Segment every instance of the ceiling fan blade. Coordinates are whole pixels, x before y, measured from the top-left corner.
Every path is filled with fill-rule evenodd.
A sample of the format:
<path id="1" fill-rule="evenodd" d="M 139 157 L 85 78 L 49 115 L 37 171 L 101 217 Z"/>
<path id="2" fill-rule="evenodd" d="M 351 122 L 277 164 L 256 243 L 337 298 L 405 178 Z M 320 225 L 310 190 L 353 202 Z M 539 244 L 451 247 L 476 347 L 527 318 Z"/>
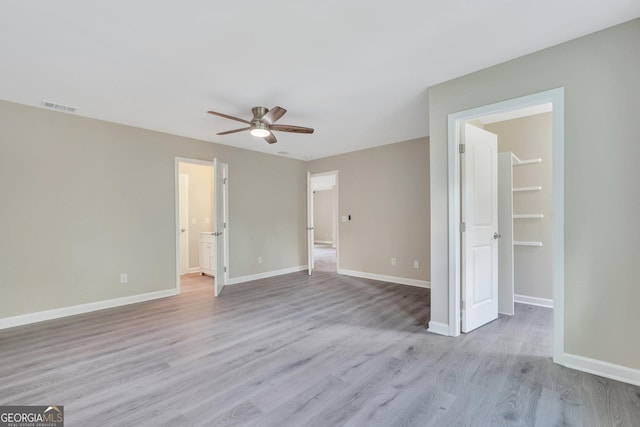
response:
<path id="1" fill-rule="evenodd" d="M 264 137 L 264 140 L 270 144 L 276 143 L 277 141 L 277 140 L 274 134 L 272 133 L 271 132 L 268 136 Z"/>
<path id="2" fill-rule="evenodd" d="M 287 111 L 287 110 L 278 106 L 277 106 L 267 112 L 261 119 L 261 122 L 271 125 L 281 118 Z"/>
<path id="3" fill-rule="evenodd" d="M 217 133 L 217 135 L 225 135 L 239 132 L 244 131 L 250 130 L 252 128 L 248 127 L 247 128 L 243 128 L 226 131 Z"/>
<path id="4" fill-rule="evenodd" d="M 305 127 L 290 125 L 272 125 L 270 130 L 273 130 L 285 132 L 302 133 L 311 134 L 314 132 L 314 129 Z"/>
<path id="5" fill-rule="evenodd" d="M 207 111 L 207 113 L 225 118 L 241 122 L 246 124 L 250 124 L 250 121 L 232 116 L 217 112 L 211 111 Z"/>

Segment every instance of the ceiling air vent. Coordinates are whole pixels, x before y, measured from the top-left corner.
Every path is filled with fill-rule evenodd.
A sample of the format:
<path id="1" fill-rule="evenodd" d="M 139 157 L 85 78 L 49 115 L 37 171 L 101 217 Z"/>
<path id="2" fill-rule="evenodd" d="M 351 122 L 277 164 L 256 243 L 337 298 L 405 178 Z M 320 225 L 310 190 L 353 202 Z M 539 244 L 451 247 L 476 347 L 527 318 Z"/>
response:
<path id="1" fill-rule="evenodd" d="M 78 109 L 77 107 L 69 106 L 52 102 L 50 101 L 42 100 L 41 102 L 41 106 L 45 108 L 68 113 L 76 113 Z"/>

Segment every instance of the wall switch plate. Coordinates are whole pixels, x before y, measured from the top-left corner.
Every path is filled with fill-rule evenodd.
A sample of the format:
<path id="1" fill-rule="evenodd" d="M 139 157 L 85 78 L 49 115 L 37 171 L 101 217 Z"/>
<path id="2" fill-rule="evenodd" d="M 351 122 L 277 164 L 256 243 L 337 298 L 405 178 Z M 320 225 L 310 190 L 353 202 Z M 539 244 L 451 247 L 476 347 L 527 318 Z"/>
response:
<path id="1" fill-rule="evenodd" d="M 392 258 L 391 259 L 391 264 L 392 266 L 396 266 L 396 258 L 394 257 Z"/>
<path id="2" fill-rule="evenodd" d="M 348 220 L 348 216 L 344 215 L 341 217 L 341 221 L 343 222 L 347 222 Z"/>
<path id="3" fill-rule="evenodd" d="M 126 284 L 128 281 L 128 274 L 126 273 L 122 273 L 120 276 L 120 283 L 122 284 Z"/>
<path id="4" fill-rule="evenodd" d="M 263 263 L 263 259 L 262 256 L 259 256 L 258 259 L 258 264 L 262 264 Z"/>
<path id="5" fill-rule="evenodd" d="M 418 269 L 419 267 L 419 262 L 418 260 L 414 260 L 413 263 L 413 267 L 414 269 Z"/>
<path id="6" fill-rule="evenodd" d="M 207 216 L 204 221 L 206 223 L 204 224 L 209 224 L 210 220 L 209 216 L 208 218 Z"/>

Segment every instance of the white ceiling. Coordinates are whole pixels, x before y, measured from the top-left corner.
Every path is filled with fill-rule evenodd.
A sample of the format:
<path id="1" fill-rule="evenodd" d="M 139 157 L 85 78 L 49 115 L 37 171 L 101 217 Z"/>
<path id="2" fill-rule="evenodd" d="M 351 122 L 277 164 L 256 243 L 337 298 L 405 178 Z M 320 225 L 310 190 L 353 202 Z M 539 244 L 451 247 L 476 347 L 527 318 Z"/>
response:
<path id="1" fill-rule="evenodd" d="M 392 2 L 372 0 L 269 0 L 221 1 L 211 0 L 153 1 L 149 0 L 94 2 L 75 0 L 1 1 L 0 6 L 0 99 L 36 106 L 45 100 L 78 107 L 78 115 L 274 154 L 281 152 L 298 159 L 317 158 L 429 135 L 427 87 L 437 83 L 566 41 L 640 16 L 640 0 L 482 0 L 409 0 Z M 278 105 L 290 110 L 278 123 L 315 127 L 315 135 L 276 133 L 279 142 L 271 146 L 246 132 L 218 137 L 216 132 L 243 127 L 240 123 L 205 114 L 210 109 L 250 120 L 252 106 L 271 107 Z"/>

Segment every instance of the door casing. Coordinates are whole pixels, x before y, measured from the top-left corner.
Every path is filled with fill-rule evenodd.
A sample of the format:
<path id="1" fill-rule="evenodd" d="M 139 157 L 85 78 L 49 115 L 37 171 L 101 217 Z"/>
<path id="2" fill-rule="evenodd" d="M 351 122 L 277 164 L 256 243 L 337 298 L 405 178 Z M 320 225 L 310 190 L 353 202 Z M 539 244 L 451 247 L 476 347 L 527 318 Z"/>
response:
<path id="1" fill-rule="evenodd" d="M 334 170 L 330 171 L 314 173 L 308 172 L 307 179 L 322 176 L 335 176 L 334 197 L 334 210 L 333 214 L 335 223 L 334 224 L 335 240 L 334 244 L 336 249 L 336 271 L 339 272 L 340 268 L 340 256 L 339 233 L 339 225 L 340 221 L 339 210 L 339 170 Z M 307 258 L 309 263 L 310 258 L 313 258 L 313 243 L 310 248 L 308 243 L 307 245 Z M 307 202 L 310 196 L 313 200 L 313 190 L 310 186 L 310 182 L 307 183 Z M 309 220 L 307 215 L 307 227 L 308 227 Z M 308 215 L 309 206 L 307 206 L 307 214 Z"/>
<path id="2" fill-rule="evenodd" d="M 175 169 L 175 187 L 174 191 L 175 197 L 175 234 L 176 238 L 175 247 L 176 259 L 175 263 L 176 273 L 176 287 L 177 293 L 180 293 L 180 257 L 179 259 L 180 252 L 178 235 L 180 227 L 179 220 L 179 167 L 180 163 L 186 163 L 202 165 L 213 167 L 213 162 L 196 159 L 180 157 L 175 157 L 174 167 Z M 225 206 L 227 219 L 227 224 L 224 255 L 227 268 L 225 275 L 225 283 L 229 283 L 229 273 L 230 269 L 229 254 L 229 236 L 230 222 L 228 212 L 228 193 L 226 196 L 227 202 Z"/>
<path id="3" fill-rule="evenodd" d="M 553 291 L 554 306 L 553 317 L 553 359 L 555 363 L 564 364 L 564 171 L 565 167 L 564 154 L 564 88 L 560 87 L 546 91 L 455 113 L 448 114 L 448 268 L 449 336 L 460 336 L 461 265 L 460 240 L 460 161 L 459 156 L 460 128 L 465 122 L 485 116 L 544 104 L 551 103 L 553 122 L 552 128 L 553 182 L 553 233 L 554 237 L 552 245 Z"/>

